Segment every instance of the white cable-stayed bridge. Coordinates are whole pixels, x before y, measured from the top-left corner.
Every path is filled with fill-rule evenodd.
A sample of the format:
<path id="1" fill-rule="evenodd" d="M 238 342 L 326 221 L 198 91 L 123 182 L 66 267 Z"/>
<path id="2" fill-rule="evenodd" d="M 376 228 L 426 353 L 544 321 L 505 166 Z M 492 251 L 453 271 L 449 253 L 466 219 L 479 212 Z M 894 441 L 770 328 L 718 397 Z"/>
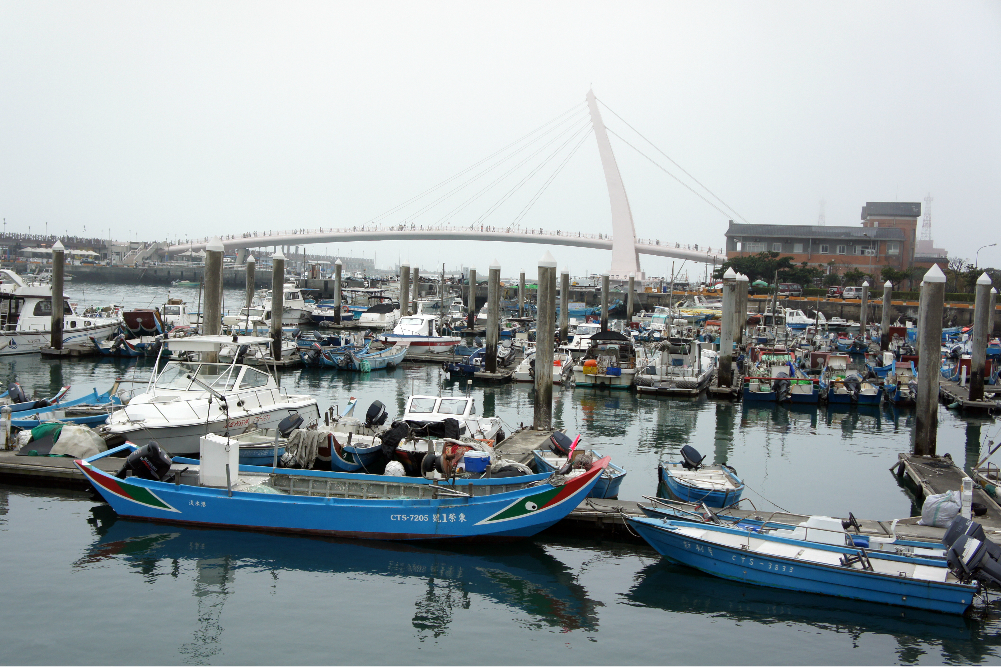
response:
<path id="1" fill-rule="evenodd" d="M 683 259 L 699 263 L 718 264 L 725 260 L 724 250 L 670 240 L 638 239 L 623 183 L 598 106 L 598 100 L 590 90 L 586 98 L 587 113 L 579 104 L 480 161 L 371 220 L 359 225 L 247 232 L 221 237 L 224 249 L 244 254 L 249 248 L 303 246 L 312 244 L 411 240 L 440 241 L 493 241 L 568 246 L 612 251 L 610 275 L 623 280 L 630 275 L 641 276 L 639 254 Z M 599 234 L 525 226 L 524 220 L 531 209 L 592 132 L 596 137 L 610 199 L 612 234 Z M 699 188 L 690 184 L 615 132 L 612 133 L 723 215 L 745 219 L 659 149 L 655 149 Z M 167 244 L 167 254 L 202 250 L 216 236 Z M 536 189 L 520 209 L 515 196 L 532 185 Z M 482 211 L 471 222 L 471 211 Z"/>

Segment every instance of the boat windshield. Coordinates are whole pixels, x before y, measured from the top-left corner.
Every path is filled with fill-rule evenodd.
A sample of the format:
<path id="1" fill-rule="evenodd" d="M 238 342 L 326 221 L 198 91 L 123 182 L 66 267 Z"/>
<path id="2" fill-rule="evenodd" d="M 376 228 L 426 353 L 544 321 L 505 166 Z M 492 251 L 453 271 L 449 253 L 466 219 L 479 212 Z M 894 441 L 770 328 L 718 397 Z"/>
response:
<path id="1" fill-rule="evenodd" d="M 467 404 L 467 399 L 442 399 L 438 411 L 440 414 L 459 415 L 464 414 Z"/>
<path id="2" fill-rule="evenodd" d="M 235 382 L 238 369 L 226 364 L 191 364 L 180 362 L 170 362 L 157 378 L 155 386 L 158 389 L 183 390 L 198 390 L 204 388 L 194 383 L 188 377 L 193 376 L 203 383 L 218 391 L 231 390 Z"/>
<path id="3" fill-rule="evenodd" d="M 422 398 L 412 398 L 407 412 L 416 413 L 430 413 L 434 412 L 435 406 L 437 399 L 433 397 L 426 397 Z"/>

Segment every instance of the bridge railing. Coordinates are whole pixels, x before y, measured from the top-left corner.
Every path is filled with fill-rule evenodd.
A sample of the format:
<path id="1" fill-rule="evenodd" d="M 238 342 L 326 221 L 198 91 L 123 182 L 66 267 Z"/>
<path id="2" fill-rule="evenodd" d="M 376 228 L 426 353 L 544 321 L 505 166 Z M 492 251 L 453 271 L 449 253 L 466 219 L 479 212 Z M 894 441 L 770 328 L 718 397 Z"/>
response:
<path id="1" fill-rule="evenodd" d="M 550 237 L 555 238 L 580 238 L 611 241 L 613 237 L 609 234 L 576 232 L 566 232 L 559 230 L 546 230 L 542 228 L 528 228 L 520 226 L 505 227 L 489 225 L 424 225 L 413 223 L 400 223 L 392 225 L 369 224 L 346 227 L 336 227 L 314 229 L 302 228 L 261 232 L 246 232 L 240 235 L 224 235 L 221 240 L 252 239 L 286 237 L 282 240 L 301 235 L 372 232 L 423 231 L 434 232 L 438 231 L 496 233 L 508 236 L 513 234 Z M 701 247 L 697 244 L 686 244 L 662 242 L 658 239 L 635 239 L 637 244 L 683 250 L 708 254 L 726 254 L 722 248 Z M 200 244 L 208 243 L 210 236 L 199 239 L 179 241 L 175 245 Z"/>

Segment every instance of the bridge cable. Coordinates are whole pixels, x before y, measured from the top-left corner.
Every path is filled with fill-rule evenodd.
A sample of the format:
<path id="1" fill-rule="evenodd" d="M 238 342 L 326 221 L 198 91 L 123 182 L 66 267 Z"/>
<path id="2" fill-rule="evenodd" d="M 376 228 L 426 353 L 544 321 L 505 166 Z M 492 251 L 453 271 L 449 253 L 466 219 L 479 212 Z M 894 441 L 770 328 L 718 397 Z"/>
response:
<path id="1" fill-rule="evenodd" d="M 567 146 L 583 131 L 585 137 L 591 130 L 591 123 L 588 123 L 570 136 L 548 156 L 517 183 L 471 225 L 471 228 L 486 219 L 526 183 Z"/>
<path id="2" fill-rule="evenodd" d="M 408 216 L 412 220 L 422 215 L 435 206 L 454 194 L 460 191 L 486 175 L 490 173 L 534 144 L 561 125 L 567 122 L 579 122 L 584 116 L 580 118 L 571 117 L 562 121 L 554 128 L 550 129 L 502 159 L 445 193 Z M 565 127 L 557 132 L 557 134 L 502 176 L 500 180 L 544 149 L 550 144 L 569 130 Z M 496 180 L 485 189 L 492 187 Z"/>
<path id="3" fill-rule="evenodd" d="M 558 127 L 569 120 L 568 116 L 573 116 L 575 111 L 581 112 L 581 104 L 577 104 L 573 107 L 565 111 L 521 137 L 441 182 L 427 189 L 419 194 L 362 224 L 368 224 L 376 222 L 396 212 L 446 185 L 500 155 L 551 125 Z M 554 129 L 550 128 L 501 160 L 503 162 L 510 158 Z"/>
<path id="4" fill-rule="evenodd" d="M 563 136 L 569 132 L 574 136 L 590 123 L 590 121 L 586 121 L 577 127 L 563 130 L 557 135 L 551 138 L 545 143 L 512 167 L 482 188 L 462 203 L 447 213 L 434 224 L 439 224 L 444 223 L 453 217 L 459 212 L 525 164 Z"/>
<path id="5" fill-rule="evenodd" d="M 644 157 L 651 161 L 654 165 L 661 169 L 667 174 L 719 212 L 726 217 L 730 218 L 729 214 L 680 179 L 628 141 L 623 138 L 611 129 L 606 127 L 607 131 L 617 137 Z"/>
<path id="6" fill-rule="evenodd" d="M 614 111 L 604 101 L 597 99 L 608 110 L 660 153 L 674 165 L 722 204 L 745 223 L 749 223 L 746 219 L 732 207 L 725 202 L 686 170 L 666 154 Z"/>
<path id="7" fill-rule="evenodd" d="M 522 210 L 516 217 L 508 228 L 509 233 L 520 222 L 552 182 L 587 139 L 591 136 L 593 128 L 589 128 L 589 131 L 583 135 L 555 171 L 530 200 Z"/>

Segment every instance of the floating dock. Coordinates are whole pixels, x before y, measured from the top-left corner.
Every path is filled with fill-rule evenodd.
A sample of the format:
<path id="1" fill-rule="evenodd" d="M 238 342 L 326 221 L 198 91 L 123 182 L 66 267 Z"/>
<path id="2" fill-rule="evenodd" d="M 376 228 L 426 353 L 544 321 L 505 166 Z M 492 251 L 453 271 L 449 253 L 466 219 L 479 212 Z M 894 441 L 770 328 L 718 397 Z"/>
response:
<path id="1" fill-rule="evenodd" d="M 982 411 L 1000 413 L 1000 401 L 999 397 L 1000 387 L 996 385 L 984 385 L 984 399 L 979 401 L 972 401 L 969 397 L 969 387 L 962 385 L 958 382 L 940 378 L 939 398 L 946 403 L 950 404 L 959 403 L 960 410 Z"/>
<path id="2" fill-rule="evenodd" d="M 964 479 L 970 479 L 966 472 L 954 464 L 953 460 L 948 454 L 943 456 L 920 456 L 912 454 L 900 453 L 898 463 L 891 468 L 899 478 L 906 478 L 916 487 L 923 498 L 932 495 L 961 490 Z M 1000 524 L 1002 520 L 998 503 L 974 481 L 973 486 L 973 501 L 981 504 L 987 507 L 987 515 L 975 518 L 982 525 L 993 541 L 1000 542 Z"/>

